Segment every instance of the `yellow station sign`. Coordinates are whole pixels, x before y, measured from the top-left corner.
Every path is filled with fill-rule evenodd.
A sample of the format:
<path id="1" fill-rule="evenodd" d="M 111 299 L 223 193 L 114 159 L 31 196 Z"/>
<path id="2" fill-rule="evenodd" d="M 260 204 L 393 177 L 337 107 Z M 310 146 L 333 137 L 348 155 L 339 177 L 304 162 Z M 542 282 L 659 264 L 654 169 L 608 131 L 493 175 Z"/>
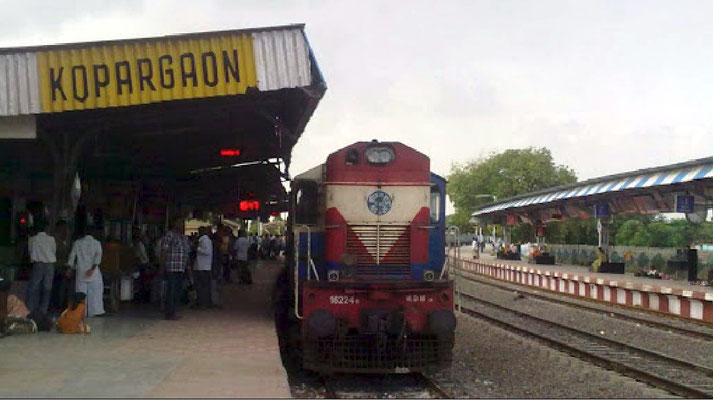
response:
<path id="1" fill-rule="evenodd" d="M 227 34 L 204 39 L 158 39 L 147 41 L 99 44 L 94 46 L 56 50 L 38 51 L 37 56 L 42 112 L 54 112 L 134 105 L 173 100 L 244 94 L 248 88 L 257 86 L 252 38 L 250 34 Z"/>

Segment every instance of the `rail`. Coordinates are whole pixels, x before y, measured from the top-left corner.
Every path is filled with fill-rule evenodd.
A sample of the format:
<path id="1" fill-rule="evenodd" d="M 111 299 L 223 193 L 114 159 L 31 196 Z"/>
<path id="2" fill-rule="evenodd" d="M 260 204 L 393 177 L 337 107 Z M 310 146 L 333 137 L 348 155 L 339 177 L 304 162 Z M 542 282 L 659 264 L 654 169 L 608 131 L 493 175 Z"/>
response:
<path id="1" fill-rule="evenodd" d="M 523 336 L 533 338 L 559 350 L 642 381 L 675 394 L 695 398 L 708 398 L 713 396 L 713 369 L 670 356 L 599 336 L 574 328 L 531 315 L 464 293 L 463 296 L 476 306 L 462 308 L 464 314 L 481 319 Z"/>

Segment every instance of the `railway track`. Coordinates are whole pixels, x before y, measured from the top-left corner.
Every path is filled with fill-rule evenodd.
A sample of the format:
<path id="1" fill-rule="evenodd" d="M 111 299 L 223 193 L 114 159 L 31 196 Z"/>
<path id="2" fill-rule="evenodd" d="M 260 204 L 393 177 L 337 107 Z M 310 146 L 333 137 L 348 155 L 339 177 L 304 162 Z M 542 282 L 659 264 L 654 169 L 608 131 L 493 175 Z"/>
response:
<path id="1" fill-rule="evenodd" d="M 696 364 L 593 334 L 537 317 L 464 293 L 460 293 L 464 300 L 461 310 L 464 314 L 483 320 L 522 336 L 528 337 L 544 343 L 551 347 L 606 368 L 613 370 L 658 388 L 663 389 L 675 394 L 692 398 L 713 398 L 713 368 Z"/>
<path id="2" fill-rule="evenodd" d="M 640 324 L 694 338 L 713 342 L 713 333 L 689 328 L 681 325 L 676 325 L 647 318 L 637 317 L 626 313 L 613 310 L 608 310 L 563 298 L 553 297 L 562 293 L 557 293 L 549 294 L 548 292 L 538 293 L 538 290 L 527 287 L 516 287 L 487 278 L 480 277 L 466 270 L 461 270 L 460 277 L 466 280 L 508 291 L 516 290 L 533 298 L 555 304 L 559 304 L 599 314 L 604 314 L 610 317 Z"/>
<path id="3" fill-rule="evenodd" d="M 333 375 L 321 376 L 320 380 L 324 388 L 324 394 L 326 398 L 342 399 L 347 398 L 419 398 L 442 399 L 452 398 L 453 397 L 429 377 L 421 373 L 412 373 L 399 375 Z"/>

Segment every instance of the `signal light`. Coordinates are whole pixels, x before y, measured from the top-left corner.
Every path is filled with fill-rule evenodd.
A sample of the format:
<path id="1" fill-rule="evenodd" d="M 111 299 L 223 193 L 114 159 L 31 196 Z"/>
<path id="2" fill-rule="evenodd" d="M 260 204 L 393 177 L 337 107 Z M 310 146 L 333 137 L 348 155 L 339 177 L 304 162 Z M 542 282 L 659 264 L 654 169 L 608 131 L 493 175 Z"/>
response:
<path id="1" fill-rule="evenodd" d="M 24 223 L 25 225 L 27 221 L 26 218 L 22 217 L 20 220 L 20 223 L 24 225 Z"/>
<path id="2" fill-rule="evenodd" d="M 244 200 L 240 201 L 239 206 L 240 211 L 258 211 L 260 208 L 260 202 L 256 200 Z"/>
<path id="3" fill-rule="evenodd" d="M 226 156 L 230 157 L 235 156 L 239 156 L 241 152 L 240 153 L 240 149 L 221 149 L 220 151 L 220 155 L 222 156 Z"/>

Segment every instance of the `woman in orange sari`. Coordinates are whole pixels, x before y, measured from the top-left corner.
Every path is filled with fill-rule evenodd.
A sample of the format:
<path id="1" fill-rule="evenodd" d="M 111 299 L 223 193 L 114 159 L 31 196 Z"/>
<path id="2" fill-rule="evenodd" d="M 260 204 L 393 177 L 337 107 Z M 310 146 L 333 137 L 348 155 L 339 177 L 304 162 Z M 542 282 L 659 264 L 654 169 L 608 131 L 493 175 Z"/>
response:
<path id="1" fill-rule="evenodd" d="M 83 333 L 90 333 L 90 329 L 86 321 L 86 295 L 81 292 L 77 292 L 72 298 L 68 307 L 61 315 L 57 322 L 57 329 L 61 332 L 66 334 Z"/>

